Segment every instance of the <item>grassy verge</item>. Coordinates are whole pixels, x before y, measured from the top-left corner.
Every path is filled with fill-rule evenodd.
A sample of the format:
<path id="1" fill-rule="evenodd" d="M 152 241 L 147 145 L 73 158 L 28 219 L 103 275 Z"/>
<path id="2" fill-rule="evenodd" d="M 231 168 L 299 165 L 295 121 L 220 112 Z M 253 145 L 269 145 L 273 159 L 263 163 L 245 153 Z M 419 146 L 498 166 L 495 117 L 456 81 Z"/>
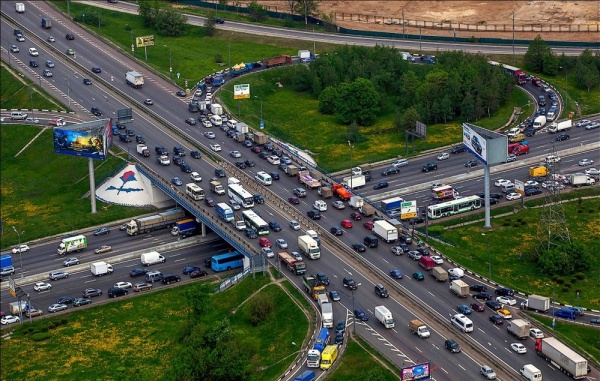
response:
<path id="1" fill-rule="evenodd" d="M 529 294 L 551 295 L 552 289 L 546 283 L 559 280 L 563 284 L 555 290 L 558 301 L 571 304 L 584 306 L 589 308 L 600 304 L 600 288 L 597 281 L 600 277 L 600 257 L 592 255 L 593 264 L 582 280 L 577 279 L 575 275 L 553 278 L 540 272 L 532 259 L 532 253 L 539 242 L 537 236 L 542 208 L 530 208 L 508 216 L 492 220 L 492 230 L 483 229 L 483 222 L 443 230 L 440 234 L 442 240 L 452 243 L 454 246 L 440 244 L 432 240 L 431 244 L 462 265 L 487 277 L 491 267 L 492 279 L 497 282 L 512 287 Z M 571 240 L 583 241 L 588 248 L 600 247 L 600 231 L 598 227 L 600 202 L 599 198 L 565 203 L 564 208 Z M 484 216 L 480 214 L 443 222 L 444 226 L 453 225 Z M 581 194 L 574 192 L 568 193 L 572 198 L 598 190 L 590 189 Z M 516 244 L 506 246 L 507 237 Z M 511 211 L 508 207 L 498 211 Z M 580 291 L 579 300 L 575 294 Z"/>
<path id="2" fill-rule="evenodd" d="M 66 110 L 65 106 L 56 101 L 45 92 L 27 78 L 19 75 L 12 69 L 6 68 L 4 59 L 0 68 L 0 87 L 1 103 L 0 108 L 7 109 L 31 109 Z"/>
<path id="3" fill-rule="evenodd" d="M 561 320 L 557 320 L 553 335 L 578 351 L 580 355 L 596 364 L 600 364 L 600 336 L 597 328 L 573 324 Z M 542 324 L 547 332 L 552 332 L 552 319 L 531 314 L 530 317 Z M 584 318 L 579 318 L 587 320 L 584 315 Z"/>
<path id="4" fill-rule="evenodd" d="M 48 129 L 35 139 L 36 135 L 43 129 L 39 126 L 3 125 L 1 131 L 1 188 L 2 221 L 5 228 L 1 244 L 6 247 L 18 243 L 18 237 L 9 226 L 16 226 L 19 231 L 26 231 L 21 236 L 21 241 L 29 241 L 34 239 L 105 223 L 147 212 L 149 208 L 131 208 L 97 202 L 97 214 L 91 214 L 90 198 L 84 196 L 89 190 L 88 166 L 87 159 L 54 153 L 52 142 L 52 131 Z M 123 166 L 123 160 L 111 155 L 106 161 L 95 160 L 95 176 L 98 184 Z M 29 144 L 20 154 L 15 155 Z"/>
<path id="5" fill-rule="evenodd" d="M 185 326 L 189 309 L 184 291 L 189 285 L 179 287 L 173 288 L 93 307 L 83 312 L 36 320 L 32 326 L 28 324 L 16 329 L 10 338 L 2 338 L 2 379 L 51 379 L 59 374 L 61 379 L 71 380 L 94 379 L 155 379 L 169 368 L 180 342 L 181 329 Z M 276 310 L 264 323 L 254 327 L 246 320 L 248 304 L 240 305 L 255 292 L 268 283 L 268 278 L 259 276 L 255 279 L 249 279 L 225 292 L 212 296 L 212 309 L 201 318 L 204 326 L 228 316 L 231 321 L 237 341 L 246 348 L 253 348 L 252 367 L 256 369 L 250 380 L 276 379 L 285 370 L 298 349 L 291 342 L 302 343 L 308 328 L 308 323 L 292 300 L 277 285 L 270 285 L 259 291 L 273 299 Z M 34 352 L 35 361 L 23 361 L 22 358 L 30 358 Z"/>

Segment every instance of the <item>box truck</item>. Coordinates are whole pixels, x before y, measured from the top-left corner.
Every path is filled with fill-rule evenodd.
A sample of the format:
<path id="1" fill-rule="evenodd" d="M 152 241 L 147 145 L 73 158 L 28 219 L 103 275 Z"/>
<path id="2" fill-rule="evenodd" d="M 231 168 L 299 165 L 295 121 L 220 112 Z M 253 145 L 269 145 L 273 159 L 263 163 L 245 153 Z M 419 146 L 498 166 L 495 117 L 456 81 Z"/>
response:
<path id="1" fill-rule="evenodd" d="M 144 84 L 144 79 L 142 75 L 136 71 L 130 71 L 126 72 L 126 83 L 132 87 L 137 88 L 141 88 Z"/>
<path id="2" fill-rule="evenodd" d="M 74 252 L 79 252 L 87 247 L 87 238 L 83 235 L 76 235 L 78 236 L 70 237 L 66 238 L 61 241 L 57 250 L 58 255 L 63 255 Z"/>
<path id="3" fill-rule="evenodd" d="M 556 133 L 564 131 L 568 131 L 572 126 L 572 120 L 570 119 L 563 119 L 565 120 L 561 120 L 553 122 L 548 129 L 548 133 Z"/>
<path id="4" fill-rule="evenodd" d="M 149 216 L 136 219 L 129 222 L 126 227 L 127 234 L 132 236 L 141 233 L 147 233 L 157 229 L 173 227 L 178 220 L 185 217 L 185 212 L 181 209 L 178 208 L 162 212 L 156 215 Z"/>
<path id="5" fill-rule="evenodd" d="M 434 268 L 436 265 L 432 258 L 428 256 L 422 256 L 419 260 L 419 265 L 426 270 L 430 270 Z"/>
<path id="6" fill-rule="evenodd" d="M 540 370 L 531 364 L 525 364 L 520 370 L 520 374 L 530 381 L 542 381 L 542 374 Z"/>
<path id="7" fill-rule="evenodd" d="M 113 266 L 103 261 L 99 262 L 91 263 L 90 268 L 91 273 L 95 276 L 100 276 L 107 275 L 113 273 Z"/>
<path id="8" fill-rule="evenodd" d="M 388 243 L 394 242 L 398 240 L 398 230 L 392 225 L 388 222 L 384 220 L 378 220 L 373 223 L 373 228 L 372 230 L 373 234 Z"/>
<path id="9" fill-rule="evenodd" d="M 328 328 L 332 328 L 333 326 L 333 309 L 332 304 L 328 301 L 323 301 L 320 305 L 321 312 L 322 316 L 322 323 L 323 327 Z M 320 298 L 323 295 L 319 295 Z"/>
<path id="10" fill-rule="evenodd" d="M 409 323 L 409 328 L 412 333 L 417 335 L 421 338 L 426 338 L 430 337 L 430 333 L 427 327 L 424 323 L 419 320 L 414 319 L 416 320 L 411 320 Z"/>
<path id="11" fill-rule="evenodd" d="M 469 293 L 469 285 L 463 281 L 461 280 L 454 280 L 450 282 L 450 286 L 449 288 L 451 292 L 462 298 L 468 297 Z"/>
<path id="12" fill-rule="evenodd" d="M 386 328 L 388 329 L 390 328 L 394 328 L 395 324 L 392 314 L 385 306 L 376 306 L 375 309 L 375 316 L 378 321 Z"/>
<path id="13" fill-rule="evenodd" d="M 514 319 L 507 323 L 507 332 L 516 338 L 522 340 L 526 339 L 528 337 L 531 326 L 529 322 L 521 319 Z"/>
<path id="14" fill-rule="evenodd" d="M 15 4 L 16 12 L 19 13 L 24 13 L 25 11 L 25 7 L 24 3 L 17 3 Z"/>
<path id="15" fill-rule="evenodd" d="M 525 309 L 530 310 L 541 312 L 547 312 L 550 308 L 550 298 L 533 294 L 528 296 L 528 297 L 525 301 L 521 303 L 521 309 Z"/>
<path id="16" fill-rule="evenodd" d="M 436 280 L 440 282 L 444 282 L 449 279 L 448 278 L 448 272 L 441 267 L 437 266 L 431 269 L 431 274 Z"/>
<path id="17" fill-rule="evenodd" d="M 550 338 L 536 339 L 535 346 L 536 353 L 564 373 L 573 378 L 578 379 L 584 378 L 588 373 L 588 364 L 587 360 L 554 337 L 548 337 Z"/>
<path id="18" fill-rule="evenodd" d="M 320 249 L 318 244 L 313 238 L 308 235 L 298 236 L 298 245 L 302 253 L 311 259 L 320 259 Z"/>

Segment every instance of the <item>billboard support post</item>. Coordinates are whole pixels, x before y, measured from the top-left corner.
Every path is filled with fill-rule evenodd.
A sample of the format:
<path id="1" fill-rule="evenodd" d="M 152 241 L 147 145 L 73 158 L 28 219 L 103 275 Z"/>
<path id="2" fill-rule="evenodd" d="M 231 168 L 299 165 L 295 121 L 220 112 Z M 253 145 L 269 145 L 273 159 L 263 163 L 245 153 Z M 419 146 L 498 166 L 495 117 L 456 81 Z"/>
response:
<path id="1" fill-rule="evenodd" d="M 93 159 L 90 157 L 88 160 L 89 171 L 90 187 L 91 210 L 92 215 L 97 213 L 96 202 L 95 176 L 94 175 L 94 166 Z"/>
<path id="2" fill-rule="evenodd" d="M 489 229 L 491 228 L 491 221 L 490 198 L 490 169 L 489 165 L 484 165 L 484 195 L 485 209 L 484 228 Z"/>

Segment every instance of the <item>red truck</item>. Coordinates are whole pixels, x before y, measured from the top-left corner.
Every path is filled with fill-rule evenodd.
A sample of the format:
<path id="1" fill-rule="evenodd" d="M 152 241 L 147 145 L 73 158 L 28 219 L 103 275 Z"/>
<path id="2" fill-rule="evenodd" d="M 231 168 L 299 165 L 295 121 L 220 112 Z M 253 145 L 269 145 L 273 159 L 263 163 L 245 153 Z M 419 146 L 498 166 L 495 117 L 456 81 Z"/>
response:
<path id="1" fill-rule="evenodd" d="M 434 263 L 433 259 L 428 256 L 422 256 L 419 261 L 419 265 L 428 271 L 429 270 L 436 266 L 435 261 Z"/>
<path id="2" fill-rule="evenodd" d="M 352 197 L 351 196 L 350 192 L 342 185 L 344 184 L 336 184 L 332 186 L 332 193 L 342 200 L 348 200 Z"/>
<path id="3" fill-rule="evenodd" d="M 288 55 L 281 54 L 281 55 L 263 60 L 263 62 L 267 68 L 284 65 L 285 64 L 291 64 L 292 61 L 290 56 Z"/>
<path id="4" fill-rule="evenodd" d="M 513 149 L 512 153 L 517 156 L 521 155 L 526 154 L 528 153 L 530 149 L 529 145 L 525 145 L 521 144 Z"/>

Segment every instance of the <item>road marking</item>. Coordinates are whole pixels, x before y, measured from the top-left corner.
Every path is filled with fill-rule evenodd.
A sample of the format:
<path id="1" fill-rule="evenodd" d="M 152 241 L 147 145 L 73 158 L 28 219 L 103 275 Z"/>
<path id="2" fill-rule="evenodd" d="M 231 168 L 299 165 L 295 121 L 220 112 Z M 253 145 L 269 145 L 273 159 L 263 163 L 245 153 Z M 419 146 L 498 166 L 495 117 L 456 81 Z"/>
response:
<path id="1" fill-rule="evenodd" d="M 415 349 L 421 353 L 423 353 L 422 350 L 419 349 L 421 348 L 415 347 Z"/>
<path id="2" fill-rule="evenodd" d="M 450 373 L 442 367 L 438 368 L 440 369 L 446 373 L 446 374 Z"/>
<path id="3" fill-rule="evenodd" d="M 458 364 L 457 364 L 462 370 L 466 371 L 466 370 L 462 365 Z"/>

